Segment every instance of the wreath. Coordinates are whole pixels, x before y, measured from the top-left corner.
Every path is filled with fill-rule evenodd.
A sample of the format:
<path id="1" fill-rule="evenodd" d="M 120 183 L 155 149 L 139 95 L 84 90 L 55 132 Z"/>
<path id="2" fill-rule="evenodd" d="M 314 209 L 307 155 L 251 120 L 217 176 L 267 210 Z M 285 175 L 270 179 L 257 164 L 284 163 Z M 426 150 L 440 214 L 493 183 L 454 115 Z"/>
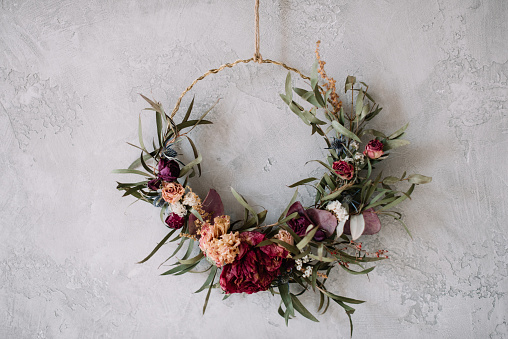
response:
<path id="1" fill-rule="evenodd" d="M 380 215 L 388 216 L 399 222 L 410 234 L 399 213 L 391 209 L 410 197 L 416 185 L 430 182 L 432 178 L 417 174 L 383 177 L 382 172 L 375 170 L 383 160 L 388 158 L 393 149 L 407 145 L 408 141 L 402 139 L 408 124 L 388 134 L 366 127 L 382 110 L 368 91 L 369 87 L 352 76 L 346 78 L 344 92 L 351 105 L 343 105 L 337 92 L 336 81 L 325 73 L 317 44 L 316 58 L 309 78 L 287 65 L 270 60 L 240 60 L 210 71 L 195 81 L 182 93 L 172 113 L 167 116 L 161 104 L 142 95 L 155 113 L 157 129 L 152 151 L 144 145 L 140 116 L 139 125 L 139 143 L 140 157 L 127 168 L 115 172 L 141 175 L 143 180 L 133 183 L 118 183 L 117 189 L 124 192 L 123 196 L 131 196 L 160 208 L 161 222 L 171 230 L 141 263 L 146 262 L 166 243 L 180 241 L 166 262 L 182 252 L 183 254 L 164 275 L 181 275 L 194 270 L 198 264 L 207 265 L 207 276 L 203 284 L 196 292 L 207 291 L 203 312 L 205 311 L 212 288 L 221 288 L 226 298 L 235 293 L 253 293 L 268 291 L 281 299 L 278 312 L 287 322 L 296 312 L 313 321 L 319 321 L 301 302 L 297 296 L 312 289 L 320 295 L 319 311 L 326 312 L 331 300 L 342 307 L 349 318 L 352 332 L 353 328 L 351 317 L 355 309 L 351 306 L 365 302 L 337 294 L 329 290 L 326 282 L 334 266 L 353 274 L 369 274 L 375 267 L 365 267 L 371 263 L 388 258 L 385 249 L 367 253 L 358 240 L 362 236 L 375 234 L 381 230 Z M 228 215 L 217 192 L 212 188 L 204 199 L 193 192 L 191 182 L 201 175 L 202 156 L 188 133 L 197 127 L 213 123 L 205 119 L 210 110 L 195 118 L 191 118 L 194 102 L 194 98 L 179 123 L 175 117 L 184 95 L 202 78 L 238 64 L 252 61 L 281 65 L 289 70 L 285 84 L 285 93 L 280 95 L 291 111 L 311 128 L 311 133 L 322 136 L 328 153 L 326 159 L 313 160 L 323 166 L 323 175 L 319 178 L 312 177 L 303 179 L 289 186 L 296 189 L 286 208 L 274 224 L 265 224 L 268 210 L 258 211 L 242 195 L 231 188 L 231 192 L 245 210 L 244 218 L 234 219 Z M 297 186 L 310 185 L 317 191 L 312 206 L 305 206 L 297 199 Z M 189 143 L 195 159 L 184 164 L 175 149 L 177 144 L 185 141 Z M 291 71 L 310 81 L 308 89 L 292 88 Z M 394 186 L 400 182 L 407 182 L 409 187 L 401 191 Z M 198 254 L 191 257 L 198 247 Z"/>

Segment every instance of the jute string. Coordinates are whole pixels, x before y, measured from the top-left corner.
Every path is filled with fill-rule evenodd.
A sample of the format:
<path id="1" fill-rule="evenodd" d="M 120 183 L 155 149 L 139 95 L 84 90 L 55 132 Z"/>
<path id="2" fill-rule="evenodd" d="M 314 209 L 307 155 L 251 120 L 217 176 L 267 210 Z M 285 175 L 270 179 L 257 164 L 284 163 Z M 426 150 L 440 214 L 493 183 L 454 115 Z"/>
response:
<path id="1" fill-rule="evenodd" d="M 260 44 L 259 23 L 259 0 L 256 0 L 255 3 L 255 48 L 254 61 L 260 63 L 261 65 L 262 61 L 262 57 L 259 51 L 260 49 Z"/>
<path id="2" fill-rule="evenodd" d="M 178 99 L 171 113 L 170 118 L 173 119 L 180 107 L 181 102 L 186 93 L 190 91 L 194 86 L 198 82 L 202 80 L 206 77 L 212 74 L 215 74 L 227 68 L 231 68 L 236 65 L 243 63 L 245 64 L 249 63 L 253 61 L 262 64 L 272 64 L 280 66 L 299 75 L 302 78 L 307 80 L 311 79 L 309 77 L 303 74 L 297 69 L 289 66 L 284 63 L 268 59 L 262 59 L 261 55 L 259 51 L 259 0 L 256 0 L 255 11 L 256 33 L 256 48 L 255 53 L 253 58 L 237 60 L 231 63 L 226 63 L 215 69 L 211 69 L 193 81 L 182 93 Z M 168 129 L 168 134 L 170 131 Z"/>

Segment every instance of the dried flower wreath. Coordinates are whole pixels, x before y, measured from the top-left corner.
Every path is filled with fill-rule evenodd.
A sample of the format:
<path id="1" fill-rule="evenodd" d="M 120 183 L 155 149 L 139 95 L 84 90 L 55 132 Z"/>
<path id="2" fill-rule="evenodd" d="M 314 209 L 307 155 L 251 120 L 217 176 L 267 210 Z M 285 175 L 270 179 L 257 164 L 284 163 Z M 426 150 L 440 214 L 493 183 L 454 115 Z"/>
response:
<path id="1" fill-rule="evenodd" d="M 187 88 L 179 99 L 171 115 L 165 113 L 160 103 L 143 97 L 155 112 L 158 146 L 154 143 L 153 150 L 149 151 L 143 142 L 141 120 L 139 126 L 139 147 L 142 155 L 127 168 L 115 172 L 141 175 L 144 179 L 134 183 L 118 183 L 117 190 L 160 208 L 161 221 L 171 230 L 141 263 L 148 261 L 165 243 L 180 241 L 165 263 L 183 250 L 183 255 L 164 275 L 180 275 L 192 271 L 200 262 L 207 266 L 208 275 L 203 284 L 196 292 L 207 291 L 203 312 L 205 311 L 212 288 L 220 287 L 227 298 L 234 293 L 255 293 L 268 290 L 282 299 L 278 312 L 286 321 L 295 316 L 295 311 L 313 321 L 319 321 L 299 300 L 298 295 L 310 290 L 317 291 L 320 296 L 318 311 L 326 312 L 331 300 L 344 308 L 349 318 L 352 332 L 351 314 L 356 310 L 351 306 L 364 302 L 332 293 L 325 285 L 333 267 L 338 267 L 352 274 L 367 274 L 375 268 L 363 265 L 387 258 L 385 250 L 370 253 L 364 250 L 358 239 L 363 235 L 373 235 L 381 230 L 379 215 L 389 216 L 400 222 L 409 233 L 399 213 L 390 209 L 410 197 L 416 185 L 430 182 L 432 178 L 417 174 L 385 177 L 374 169 L 393 149 L 410 143 L 402 138 L 408 124 L 390 134 L 366 128 L 367 123 L 380 113 L 381 109 L 368 92 L 368 87 L 364 82 L 357 83 L 355 77 L 348 76 L 345 82 L 345 95 L 351 97 L 351 105 L 347 110 L 342 104 L 336 91 L 336 81 L 326 75 L 320 55 L 318 41 L 317 59 L 308 78 L 295 69 L 271 60 L 259 60 L 263 63 L 275 63 L 310 80 L 310 90 L 292 87 L 291 72 L 287 75 L 284 94 L 280 97 L 298 117 L 316 133 L 323 137 L 329 154 L 324 161 L 314 160 L 323 166 L 325 172 L 321 178 L 306 178 L 288 186 L 292 188 L 313 183 L 317 193 L 312 206 L 306 208 L 297 200 L 297 191 L 275 224 L 264 224 L 268 211 L 257 212 L 244 197 L 231 188 L 232 194 L 245 209 L 244 219 L 234 220 L 226 213 L 220 197 L 212 188 L 203 200 L 191 190 L 189 180 L 200 174 L 202 157 L 188 133 L 197 126 L 211 124 L 205 117 L 209 110 L 196 119 L 190 119 L 194 103 L 193 99 L 180 123 L 173 121 L 182 98 L 201 78 L 237 64 L 251 62 L 253 58 L 236 62 L 208 72 Z M 179 160 L 174 145 L 186 139 L 192 148 L 195 159 L 185 164 Z M 312 107 L 308 110 L 292 99 L 294 93 Z M 409 188 L 403 191 L 396 189 L 394 184 L 407 180 Z M 196 243 L 200 252 L 192 258 Z M 327 121 L 317 118 L 318 111 L 322 113 Z M 323 87 L 318 84 L 320 77 L 326 81 Z"/>

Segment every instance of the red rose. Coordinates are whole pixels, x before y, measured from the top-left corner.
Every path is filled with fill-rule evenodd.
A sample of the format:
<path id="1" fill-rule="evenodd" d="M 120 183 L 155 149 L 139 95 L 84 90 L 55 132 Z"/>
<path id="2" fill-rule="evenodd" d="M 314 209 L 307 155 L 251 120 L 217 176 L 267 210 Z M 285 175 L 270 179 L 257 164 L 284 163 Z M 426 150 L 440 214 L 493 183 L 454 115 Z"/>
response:
<path id="1" fill-rule="evenodd" d="M 180 217 L 179 215 L 175 213 L 171 213 L 166 219 L 165 221 L 168 227 L 174 229 L 180 229 L 184 224 L 184 218 Z"/>
<path id="2" fill-rule="evenodd" d="M 372 139 L 366 146 L 365 149 L 366 150 L 362 153 L 367 156 L 371 159 L 376 159 L 380 157 L 384 154 L 383 149 L 383 143 L 376 139 Z"/>
<path id="3" fill-rule="evenodd" d="M 346 161 L 341 160 L 333 163 L 333 168 L 336 174 L 343 179 L 350 180 L 353 178 L 354 172 L 354 166 Z"/>
<path id="4" fill-rule="evenodd" d="M 283 259 L 287 257 L 288 253 L 285 249 L 275 244 L 259 247 L 254 247 L 265 239 L 265 235 L 258 232 L 244 232 L 240 234 L 241 243 L 239 247 L 239 253 L 234 262 L 223 266 L 222 272 L 220 278 L 220 284 L 222 288 L 227 294 L 236 293 L 245 293 L 250 294 L 267 290 L 274 279 L 279 275 L 280 269 Z"/>

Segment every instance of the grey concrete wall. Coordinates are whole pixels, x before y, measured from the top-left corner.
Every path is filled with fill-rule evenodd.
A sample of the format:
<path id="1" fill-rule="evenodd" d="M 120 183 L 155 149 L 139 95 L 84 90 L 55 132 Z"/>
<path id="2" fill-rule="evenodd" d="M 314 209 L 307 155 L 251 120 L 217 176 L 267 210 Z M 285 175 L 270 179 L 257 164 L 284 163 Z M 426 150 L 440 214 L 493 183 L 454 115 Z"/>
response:
<path id="1" fill-rule="evenodd" d="M 278 302 L 266 292 L 251 296 L 236 295 L 223 302 L 219 291 L 213 291 L 205 317 L 200 314 L 205 294 L 193 294 L 205 278 L 201 274 L 159 278 L 158 266 L 175 245 L 167 246 L 147 264 L 136 265 L 166 233 L 153 207 L 121 198 L 114 181 L 127 178 L 109 173 L 112 169 L 127 166 L 139 153 L 124 142 L 137 142 L 137 116 L 146 105 L 137 92 L 159 99 L 169 111 L 182 90 L 206 70 L 253 54 L 253 1 L 0 1 L 0 338 L 348 338 L 348 318 L 334 305 L 316 324 L 297 316 L 287 329 L 277 312 Z M 315 43 L 320 38 L 327 71 L 341 83 L 348 73 L 368 83 L 385 113 L 372 126 L 388 131 L 409 120 L 408 145 L 385 162 L 385 172 L 400 175 L 403 170 L 434 176 L 433 184 L 417 188 L 413 200 L 399 206 L 415 238 L 411 240 L 399 226 L 386 219 L 380 234 L 364 240 L 364 247 L 390 249 L 390 260 L 380 263 L 367 279 L 335 271 L 329 285 L 342 294 L 369 301 L 354 313 L 356 338 L 508 338 L 507 156 L 508 2 L 500 0 L 407 1 L 261 0 L 261 54 L 306 71 L 313 62 Z M 228 192 L 231 185 L 256 204 L 270 208 L 272 221 L 294 192 L 284 186 L 319 170 L 304 162 L 321 157 L 323 146 L 280 100 L 286 72 L 271 65 L 242 65 L 202 82 L 183 101 L 184 108 L 196 94 L 196 111 L 203 111 L 222 98 L 210 115 L 215 124 L 192 134 L 204 154 L 204 176 L 192 186 L 201 193 L 214 186 L 224 197 L 232 214 L 239 212 Z M 317 310 L 318 297 L 310 293 L 303 299 L 311 311 Z M 150 113 L 144 113 L 147 138 L 154 135 Z M 311 191 L 301 190 L 300 199 L 310 204 Z"/>

